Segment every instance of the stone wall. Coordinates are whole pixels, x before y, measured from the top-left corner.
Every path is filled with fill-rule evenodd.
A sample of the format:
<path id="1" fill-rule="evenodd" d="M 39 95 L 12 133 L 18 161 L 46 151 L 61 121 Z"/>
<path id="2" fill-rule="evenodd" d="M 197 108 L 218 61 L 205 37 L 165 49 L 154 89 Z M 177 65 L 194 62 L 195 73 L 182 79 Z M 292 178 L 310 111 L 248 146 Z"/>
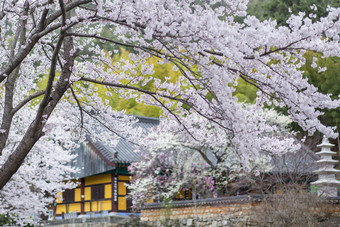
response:
<path id="1" fill-rule="evenodd" d="M 151 227 L 155 226 L 160 227 L 218 227 L 259 227 L 286 226 L 288 225 L 283 224 L 263 222 L 256 222 L 251 219 L 247 214 L 226 214 L 222 215 L 217 215 L 213 217 L 208 217 L 204 218 L 200 217 L 193 218 L 171 219 L 163 219 L 151 221 L 143 221 L 138 224 L 128 224 L 120 225 L 117 227 L 132 227 L 136 226 L 145 227 Z M 320 222 L 315 225 L 307 225 L 307 222 L 297 223 L 291 226 L 299 227 L 301 226 L 326 227 L 340 227 L 340 214 L 334 214 L 333 216 L 329 217 L 325 220 L 320 220 Z"/>
<path id="2" fill-rule="evenodd" d="M 249 214 L 255 205 L 256 204 L 256 200 L 247 195 L 234 197 L 211 199 L 192 201 L 182 201 L 174 202 L 166 207 L 163 207 L 159 204 L 149 204 L 141 211 L 141 221 L 149 226 L 176 226 L 180 227 L 189 226 L 196 226 L 194 227 L 205 226 L 217 227 L 224 226 L 246 226 L 249 219 Z"/>
<path id="3" fill-rule="evenodd" d="M 204 217 L 206 218 L 200 217 L 188 218 L 176 219 L 172 219 L 153 221 L 151 221 L 141 222 L 145 224 L 140 226 L 149 226 L 149 227 L 153 226 L 168 227 L 172 226 L 181 227 L 226 227 L 224 226 L 233 227 L 237 227 L 250 226 L 249 221 L 249 219 L 247 215 L 217 215 L 219 216 L 209 217 Z"/>
<path id="4" fill-rule="evenodd" d="M 251 212 L 252 206 L 251 202 L 246 204 L 236 204 L 220 205 L 216 206 L 212 205 L 207 205 L 203 206 L 201 205 L 186 207 L 179 207 L 154 209 L 142 210 L 141 221 L 152 221 L 166 219 L 180 219 L 191 218 L 195 219 L 200 218 L 206 219 L 207 218 L 213 218 L 222 216 L 239 215 Z"/>
<path id="5" fill-rule="evenodd" d="M 265 220 L 258 217 L 256 212 L 261 208 L 262 200 L 260 196 L 251 196 L 246 195 L 242 196 L 232 197 L 194 201 L 188 201 L 174 202 L 166 207 L 163 207 L 159 204 L 149 204 L 142 210 L 141 215 L 142 226 L 175 226 L 182 227 L 191 226 L 195 227 L 204 226 L 210 227 L 231 226 L 239 227 L 262 226 L 274 226 L 278 223 L 269 223 L 267 219 Z M 324 227 L 340 227 L 340 208 L 339 199 L 328 202 L 331 207 L 331 215 L 320 219 L 319 224 L 316 220 L 316 225 Z M 305 220 L 302 219 L 303 223 L 299 223 L 295 226 L 307 226 Z M 319 207 L 315 212 L 322 212 Z"/>
<path id="6" fill-rule="evenodd" d="M 174 202 L 166 207 L 162 207 L 162 205 L 157 203 L 153 204 L 149 204 L 142 210 L 141 215 L 141 221 L 152 221 L 166 219 L 178 219 L 191 218 L 195 219 L 200 218 L 206 219 L 207 218 L 213 218 L 228 215 L 238 215 L 250 212 L 253 208 L 256 203 L 256 201 L 248 196 L 243 196 L 225 198 L 210 199 L 195 201 L 182 201 Z"/>

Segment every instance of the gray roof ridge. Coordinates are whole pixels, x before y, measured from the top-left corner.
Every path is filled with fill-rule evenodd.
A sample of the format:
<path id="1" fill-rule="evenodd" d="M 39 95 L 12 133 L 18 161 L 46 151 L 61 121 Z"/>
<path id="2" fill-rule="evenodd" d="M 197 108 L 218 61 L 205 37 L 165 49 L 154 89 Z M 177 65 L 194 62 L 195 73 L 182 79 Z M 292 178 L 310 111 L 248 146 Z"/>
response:
<path id="1" fill-rule="evenodd" d="M 130 162 L 138 160 L 138 154 L 136 154 L 133 148 L 134 146 L 130 141 L 123 137 L 119 137 L 118 139 L 118 143 L 114 146 L 112 147 L 107 144 L 105 144 L 105 142 L 97 140 L 94 141 L 90 136 L 87 136 L 87 140 L 92 144 L 103 157 L 102 156 L 101 158 L 105 157 L 104 162 L 106 158 L 108 160 L 112 163 L 120 163 L 118 162 L 126 163 L 130 163 Z M 153 127 L 158 125 L 160 120 L 158 118 L 141 116 L 137 115 L 128 115 L 135 117 L 138 121 L 135 123 L 140 127 L 147 130 L 151 125 Z M 116 151 L 118 155 L 117 158 L 114 158 L 114 154 Z"/>
<path id="2" fill-rule="evenodd" d="M 155 122 L 159 123 L 160 122 L 160 118 L 152 117 L 143 116 L 139 115 L 131 115 L 127 114 L 130 116 L 132 116 L 136 118 L 141 122 Z"/>

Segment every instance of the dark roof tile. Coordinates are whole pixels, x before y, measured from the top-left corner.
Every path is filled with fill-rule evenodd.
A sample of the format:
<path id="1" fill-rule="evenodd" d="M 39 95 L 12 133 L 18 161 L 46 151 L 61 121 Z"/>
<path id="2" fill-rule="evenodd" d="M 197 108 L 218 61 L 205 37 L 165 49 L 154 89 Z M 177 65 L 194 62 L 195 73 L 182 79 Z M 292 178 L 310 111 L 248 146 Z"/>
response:
<path id="1" fill-rule="evenodd" d="M 111 147 L 98 141 L 94 142 L 90 140 L 90 141 L 97 149 L 100 152 L 104 155 L 106 159 L 113 163 L 119 162 L 120 163 L 129 163 L 140 160 L 140 156 L 139 155 L 135 150 L 135 145 L 134 145 L 126 140 L 127 139 L 120 138 L 116 146 L 115 147 Z M 147 117 L 136 116 L 136 117 L 139 121 L 135 124 L 136 129 L 138 127 L 142 128 L 146 133 L 151 128 L 157 126 L 159 123 L 159 119 L 155 118 Z M 114 158 L 115 154 L 116 151 L 118 155 L 117 159 Z"/>

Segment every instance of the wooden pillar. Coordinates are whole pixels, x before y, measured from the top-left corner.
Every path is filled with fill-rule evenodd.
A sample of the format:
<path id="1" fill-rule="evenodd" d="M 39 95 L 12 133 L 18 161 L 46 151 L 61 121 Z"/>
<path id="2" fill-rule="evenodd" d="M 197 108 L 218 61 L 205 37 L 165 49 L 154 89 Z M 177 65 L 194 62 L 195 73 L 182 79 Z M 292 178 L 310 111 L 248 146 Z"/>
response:
<path id="1" fill-rule="evenodd" d="M 85 178 L 82 178 L 81 181 L 81 214 L 82 214 L 86 213 L 84 211 L 84 199 L 85 201 L 84 197 L 85 199 L 84 190 L 85 182 Z"/>
<path id="2" fill-rule="evenodd" d="M 112 212 L 117 212 L 118 210 L 118 205 L 117 207 L 118 201 L 118 184 L 117 173 L 115 172 L 111 174 L 111 180 L 112 196 Z"/>

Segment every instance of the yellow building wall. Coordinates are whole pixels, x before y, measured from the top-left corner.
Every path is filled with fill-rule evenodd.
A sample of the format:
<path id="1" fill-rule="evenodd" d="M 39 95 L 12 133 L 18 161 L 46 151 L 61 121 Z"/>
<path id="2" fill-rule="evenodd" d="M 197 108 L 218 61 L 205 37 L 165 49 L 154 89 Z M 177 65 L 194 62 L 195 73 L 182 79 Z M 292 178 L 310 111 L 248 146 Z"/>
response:
<path id="1" fill-rule="evenodd" d="M 81 201 L 81 189 L 80 188 L 76 188 L 74 194 L 74 198 L 75 196 L 74 200 L 75 202 L 80 201 Z"/>
<path id="2" fill-rule="evenodd" d="M 92 211 L 99 211 L 99 207 L 100 203 L 99 201 L 93 201 L 92 203 L 91 201 Z"/>
<path id="3" fill-rule="evenodd" d="M 104 198 L 111 198 L 112 196 L 112 187 L 110 183 L 109 185 L 105 185 L 105 193 Z"/>
<path id="4" fill-rule="evenodd" d="M 68 208 L 69 213 L 74 212 L 81 212 L 81 204 L 79 203 L 74 203 L 72 204 L 68 204 L 69 207 Z"/>
<path id="5" fill-rule="evenodd" d="M 112 208 L 112 204 L 111 200 L 104 200 L 102 201 L 85 202 L 84 205 L 84 212 L 97 211 L 111 210 Z"/>
<path id="6" fill-rule="evenodd" d="M 102 174 L 104 175 L 99 175 L 88 177 L 85 178 L 85 186 L 90 185 L 98 184 L 109 183 L 111 182 L 111 174 Z"/>
<path id="7" fill-rule="evenodd" d="M 66 213 L 66 205 L 65 204 L 63 205 L 57 205 L 56 209 L 56 213 L 58 214 L 62 214 L 62 212 Z"/>
<path id="8" fill-rule="evenodd" d="M 112 209 L 112 205 L 111 200 L 105 200 L 103 201 L 102 202 L 102 210 L 111 210 Z"/>
<path id="9" fill-rule="evenodd" d="M 118 180 L 123 180 L 130 181 L 130 176 L 123 175 L 119 175 L 118 178 Z"/>
<path id="10" fill-rule="evenodd" d="M 126 197 L 118 197 L 118 210 L 126 210 L 127 208 Z"/>
<path id="11" fill-rule="evenodd" d="M 91 209 L 90 204 L 90 202 L 85 202 L 84 207 L 84 212 L 90 212 L 91 211 L 90 207 Z"/>
<path id="12" fill-rule="evenodd" d="M 67 209 L 69 213 L 74 212 L 81 212 L 81 204 L 79 203 L 72 203 L 70 204 L 63 204 L 57 205 L 56 212 L 58 214 L 67 213 Z"/>
<path id="13" fill-rule="evenodd" d="M 91 187 L 85 187 L 84 190 L 84 199 L 87 200 L 91 200 Z"/>
<path id="14" fill-rule="evenodd" d="M 127 183 L 123 182 L 118 182 L 118 195 L 126 195 L 127 190 L 126 189 L 126 185 L 125 184 Z"/>

